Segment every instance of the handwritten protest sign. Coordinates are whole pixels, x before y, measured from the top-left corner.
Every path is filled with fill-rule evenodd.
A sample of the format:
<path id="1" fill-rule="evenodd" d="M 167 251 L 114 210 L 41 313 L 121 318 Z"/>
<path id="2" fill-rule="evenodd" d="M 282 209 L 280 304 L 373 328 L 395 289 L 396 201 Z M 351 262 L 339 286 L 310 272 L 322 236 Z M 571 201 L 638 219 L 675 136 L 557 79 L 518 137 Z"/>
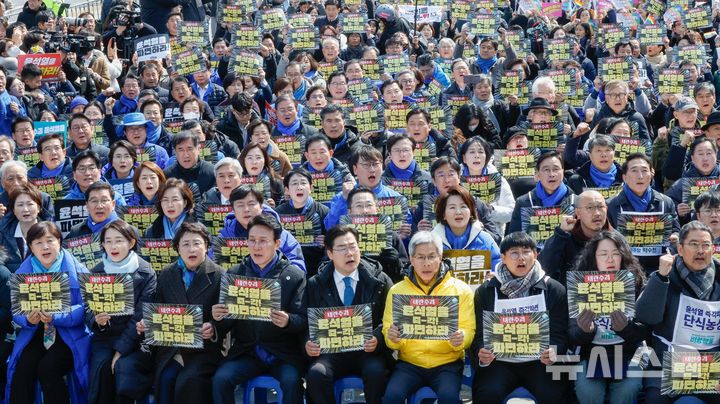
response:
<path id="1" fill-rule="evenodd" d="M 203 340 L 201 330 L 203 322 L 203 309 L 201 305 L 166 304 L 157 303 L 143 303 L 143 318 L 145 325 L 145 343 L 152 346 L 203 349 Z"/>
<path id="2" fill-rule="evenodd" d="M 449 260 L 453 273 L 454 277 L 461 280 L 470 286 L 475 289 L 483 283 L 492 269 L 492 264 L 490 251 L 486 250 L 444 250 L 443 254 L 443 258 Z"/>
<path id="3" fill-rule="evenodd" d="M 392 298 L 392 313 L 393 323 L 397 325 L 401 333 L 400 338 L 415 340 L 445 340 L 458 329 L 458 319 L 459 300 L 457 296 L 440 296 L 406 295 L 394 294 Z"/>
<path id="4" fill-rule="evenodd" d="M 720 352 L 691 352 L 676 351 L 663 353 L 662 373 L 660 390 L 662 395 L 670 395 L 717 394 L 716 387 L 720 382 Z"/>
<path id="5" fill-rule="evenodd" d="M 372 336 L 372 307 L 368 304 L 347 306 L 318 308 L 308 308 L 308 324 L 310 340 L 319 345 L 321 354 L 328 354 L 363 350 L 364 342 Z"/>
<path id="6" fill-rule="evenodd" d="M 625 213 L 618 216 L 616 229 L 625 237 L 634 255 L 639 256 L 660 256 L 669 244 L 668 239 L 672 232 L 673 218 L 672 214 L 665 214 Z"/>
<path id="7" fill-rule="evenodd" d="M 69 312 L 71 307 L 70 287 L 68 274 L 64 272 L 54 272 L 56 273 L 34 274 L 12 274 L 8 282 L 10 288 L 11 304 L 11 308 L 13 315 L 26 315 L 35 310 L 39 310 L 47 312 L 51 314 Z"/>
<path id="8" fill-rule="evenodd" d="M 483 311 L 483 332 L 484 346 L 492 351 L 498 360 L 511 359 L 525 361 L 536 360 L 540 358 L 541 353 L 549 347 L 549 317 L 547 312 L 537 312 L 521 314 L 505 314 Z"/>
<path id="9" fill-rule="evenodd" d="M 83 295 L 83 299 L 89 311 L 95 314 L 102 313 L 106 313 L 112 316 L 131 315 L 134 313 L 134 295 L 133 274 L 79 274 L 81 289 Z"/>
<path id="10" fill-rule="evenodd" d="M 569 317 L 576 318 L 583 310 L 590 309 L 598 316 L 610 316 L 614 311 L 619 310 L 629 317 L 633 317 L 635 313 L 635 277 L 631 272 L 624 270 L 613 272 L 595 272 L 571 271 L 567 272 L 567 285 Z"/>
<path id="11" fill-rule="evenodd" d="M 248 277 L 230 274 L 225 274 L 221 279 L 219 303 L 227 305 L 229 313 L 227 317 L 231 319 L 249 320 L 271 322 L 270 314 L 272 310 L 280 310 L 281 306 L 281 283 L 275 278 L 268 279 Z"/>

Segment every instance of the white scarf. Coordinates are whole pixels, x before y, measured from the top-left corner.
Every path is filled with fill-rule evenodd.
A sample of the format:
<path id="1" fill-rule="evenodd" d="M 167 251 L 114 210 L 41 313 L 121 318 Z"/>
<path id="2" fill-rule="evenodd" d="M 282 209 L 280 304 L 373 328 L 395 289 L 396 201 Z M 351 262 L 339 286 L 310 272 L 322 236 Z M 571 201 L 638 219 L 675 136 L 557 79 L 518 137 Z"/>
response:
<path id="1" fill-rule="evenodd" d="M 105 273 L 110 274 L 129 274 L 133 273 L 137 270 L 139 265 L 138 260 L 138 256 L 134 251 L 130 251 L 127 257 L 121 261 L 116 263 L 110 260 L 107 256 L 107 254 L 103 254 L 103 259 L 104 269 Z"/>

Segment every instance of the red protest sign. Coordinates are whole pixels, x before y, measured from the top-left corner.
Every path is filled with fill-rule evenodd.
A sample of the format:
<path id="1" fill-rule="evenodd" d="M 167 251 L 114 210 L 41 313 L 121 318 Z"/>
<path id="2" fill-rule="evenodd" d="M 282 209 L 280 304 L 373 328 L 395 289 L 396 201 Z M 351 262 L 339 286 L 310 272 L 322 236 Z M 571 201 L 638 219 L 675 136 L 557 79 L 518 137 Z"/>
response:
<path id="1" fill-rule="evenodd" d="M 29 63 L 32 63 L 38 66 L 42 72 L 42 80 L 45 82 L 58 80 L 58 75 L 60 71 L 62 62 L 62 57 L 60 53 L 51 53 L 47 54 L 27 54 L 18 56 L 19 73 L 21 73 L 24 66 Z"/>

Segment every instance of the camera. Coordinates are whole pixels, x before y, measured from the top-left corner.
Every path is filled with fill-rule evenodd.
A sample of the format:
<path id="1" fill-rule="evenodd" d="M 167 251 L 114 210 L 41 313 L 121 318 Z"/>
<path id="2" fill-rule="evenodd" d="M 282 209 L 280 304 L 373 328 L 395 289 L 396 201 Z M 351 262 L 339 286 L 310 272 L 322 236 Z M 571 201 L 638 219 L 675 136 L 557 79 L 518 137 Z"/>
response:
<path id="1" fill-rule="evenodd" d="M 133 10 L 132 11 L 122 8 L 115 10 L 114 17 L 112 20 L 112 25 L 114 28 L 121 27 L 135 26 L 141 24 L 141 15 L 139 11 Z"/>
<path id="2" fill-rule="evenodd" d="M 57 32 L 52 32 L 49 39 L 46 38 L 45 51 L 47 53 L 52 53 L 60 51 L 65 52 L 72 52 L 80 55 L 84 55 L 92 50 L 95 44 L 95 36 L 89 36 L 69 34 L 65 35 Z"/>
<path id="3" fill-rule="evenodd" d="M 88 21 L 89 20 L 85 18 L 73 17 L 66 17 L 65 19 L 64 17 L 64 21 L 68 26 L 72 26 L 81 27 L 86 25 Z"/>

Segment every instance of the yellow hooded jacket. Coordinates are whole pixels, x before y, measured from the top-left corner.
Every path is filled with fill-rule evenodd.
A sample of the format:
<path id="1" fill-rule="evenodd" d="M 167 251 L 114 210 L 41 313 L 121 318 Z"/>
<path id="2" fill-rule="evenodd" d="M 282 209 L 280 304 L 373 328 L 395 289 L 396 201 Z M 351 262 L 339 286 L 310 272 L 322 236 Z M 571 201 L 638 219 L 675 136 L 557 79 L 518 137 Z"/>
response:
<path id="1" fill-rule="evenodd" d="M 441 278 L 428 290 L 416 283 L 414 273 L 412 275 L 412 279 L 406 275 L 403 281 L 396 284 L 390 289 L 385 306 L 382 331 L 387 345 L 390 349 L 398 350 L 399 359 L 422 368 L 432 368 L 453 362 L 464 358 L 464 350 L 469 348 L 474 338 L 476 326 L 474 308 L 474 295 L 472 289 L 462 281 L 453 277 L 451 271 L 447 270 L 437 275 Z M 392 300 L 394 294 L 403 295 L 459 296 L 458 326 L 464 333 L 464 343 L 455 348 L 448 340 L 413 340 L 401 339 L 399 344 L 394 343 L 387 338 L 387 331 L 393 323 L 392 308 Z"/>

